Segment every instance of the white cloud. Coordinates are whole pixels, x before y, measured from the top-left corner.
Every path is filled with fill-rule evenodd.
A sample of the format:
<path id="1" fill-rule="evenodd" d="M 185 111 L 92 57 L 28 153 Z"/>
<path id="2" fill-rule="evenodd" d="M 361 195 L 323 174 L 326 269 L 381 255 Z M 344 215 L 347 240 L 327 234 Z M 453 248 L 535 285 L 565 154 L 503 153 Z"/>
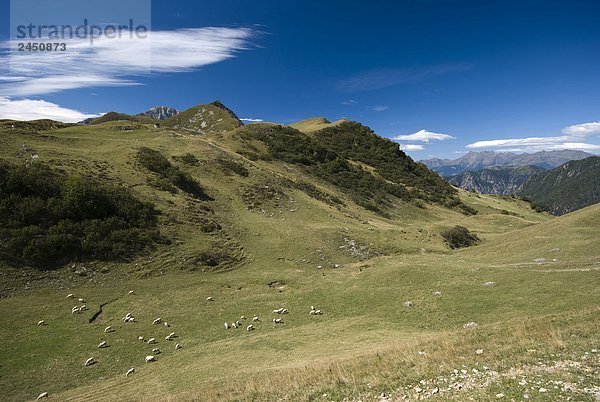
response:
<path id="1" fill-rule="evenodd" d="M 358 102 L 354 100 L 350 99 L 343 101 L 340 103 L 343 105 L 349 106 L 357 104 Z"/>
<path id="2" fill-rule="evenodd" d="M 425 148 L 421 145 L 417 144 L 400 144 L 400 146 L 401 150 L 410 151 L 421 151 Z"/>
<path id="3" fill-rule="evenodd" d="M 600 134 L 600 122 L 588 122 L 590 123 L 585 123 L 573 125 L 566 127 L 562 130 L 562 133 L 567 135 L 579 137 L 585 137 L 590 136 L 596 134 Z"/>
<path id="4" fill-rule="evenodd" d="M 67 39 L 67 52 L 12 52 L 9 58 L 7 51 L 0 54 L 0 65 L 10 65 L 11 76 L 0 81 L 0 96 L 26 96 L 52 93 L 76 88 L 123 85 L 136 85 L 135 80 L 131 77 L 147 75 L 151 72 L 181 72 L 188 71 L 232 58 L 239 52 L 250 48 L 249 40 L 256 32 L 247 28 L 225 28 L 209 27 L 166 31 L 153 31 L 148 34 L 148 39 L 141 39 L 125 37 L 119 39 L 97 38 L 92 47 L 86 39 Z M 2 42 L 0 47 L 6 49 L 11 46 L 9 42 Z"/>
<path id="5" fill-rule="evenodd" d="M 258 118 L 240 118 L 241 121 L 248 122 L 262 122 L 265 120 Z"/>
<path id="6" fill-rule="evenodd" d="M 536 137 L 514 138 L 477 141 L 466 146 L 468 149 L 495 149 L 512 152 L 533 152 L 547 150 L 569 149 L 587 151 L 595 151 L 600 150 L 600 145 L 583 142 L 581 141 L 587 137 L 600 135 L 600 122 L 592 122 L 567 126 L 560 131 L 565 135 L 544 137 Z"/>
<path id="7" fill-rule="evenodd" d="M 392 138 L 392 140 L 399 141 L 418 141 L 428 143 L 435 140 L 438 141 L 442 141 L 451 139 L 455 139 L 455 137 L 445 134 L 435 133 L 424 130 L 421 130 L 417 132 L 409 135 L 400 135 Z"/>
<path id="8" fill-rule="evenodd" d="M 65 108 L 53 103 L 42 100 L 22 99 L 14 100 L 4 97 L 0 97 L 0 118 L 4 119 L 23 120 L 50 119 L 58 121 L 73 123 L 92 117 L 98 117 L 98 114 L 87 114 L 73 109 Z"/>
<path id="9" fill-rule="evenodd" d="M 370 110 L 377 112 L 381 112 L 385 111 L 389 109 L 389 106 L 385 105 L 376 105 L 371 107 L 370 106 Z"/>

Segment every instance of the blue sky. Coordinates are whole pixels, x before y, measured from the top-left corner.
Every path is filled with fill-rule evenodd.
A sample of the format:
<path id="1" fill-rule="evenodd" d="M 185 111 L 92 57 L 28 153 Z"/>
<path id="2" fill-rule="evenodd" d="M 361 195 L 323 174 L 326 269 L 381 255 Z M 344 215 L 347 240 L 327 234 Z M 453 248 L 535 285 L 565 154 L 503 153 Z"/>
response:
<path id="1" fill-rule="evenodd" d="M 4 80 L 0 81 L 0 118 L 49 112 L 66 115 L 66 120 L 113 110 L 134 114 L 154 105 L 169 105 L 180 109 L 220 99 L 241 117 L 284 123 L 321 115 L 331 120 L 346 118 L 363 122 L 384 137 L 396 138 L 413 158 L 444 157 L 455 158 L 469 150 L 491 150 L 534 151 L 544 149 L 573 148 L 600 154 L 600 1 L 493 1 L 429 0 L 393 1 L 233 0 L 207 1 L 156 0 L 152 2 L 153 47 L 162 38 L 163 44 L 153 49 L 153 73 L 129 66 L 104 64 L 96 70 L 88 68 L 95 60 L 57 64 L 52 74 L 42 65 L 23 61 L 22 71 L 3 72 Z M 0 41 L 9 40 L 9 1 L 1 0 Z M 7 57 L 3 52 L 0 60 L 5 65 Z M 157 48 L 166 60 L 159 60 Z M 16 74 L 20 80 L 8 80 Z"/>

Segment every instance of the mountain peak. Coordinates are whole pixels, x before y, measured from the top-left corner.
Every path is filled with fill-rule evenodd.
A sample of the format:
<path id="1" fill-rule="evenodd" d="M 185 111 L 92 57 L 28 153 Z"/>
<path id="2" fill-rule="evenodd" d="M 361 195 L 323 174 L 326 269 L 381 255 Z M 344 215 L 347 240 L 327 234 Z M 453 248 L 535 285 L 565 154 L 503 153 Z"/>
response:
<path id="1" fill-rule="evenodd" d="M 150 117 L 157 120 L 165 120 L 174 116 L 180 112 L 178 110 L 169 106 L 154 106 L 149 109 L 136 115 L 138 116 L 145 116 Z"/>

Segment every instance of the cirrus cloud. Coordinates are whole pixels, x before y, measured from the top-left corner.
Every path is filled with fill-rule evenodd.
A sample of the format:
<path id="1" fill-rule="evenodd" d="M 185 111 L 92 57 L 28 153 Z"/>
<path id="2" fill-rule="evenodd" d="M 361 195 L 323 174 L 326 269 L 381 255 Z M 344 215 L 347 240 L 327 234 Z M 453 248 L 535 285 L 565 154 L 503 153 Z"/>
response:
<path id="1" fill-rule="evenodd" d="M 410 151 L 421 151 L 425 148 L 421 145 L 417 144 L 400 144 L 400 146 L 401 150 Z"/>

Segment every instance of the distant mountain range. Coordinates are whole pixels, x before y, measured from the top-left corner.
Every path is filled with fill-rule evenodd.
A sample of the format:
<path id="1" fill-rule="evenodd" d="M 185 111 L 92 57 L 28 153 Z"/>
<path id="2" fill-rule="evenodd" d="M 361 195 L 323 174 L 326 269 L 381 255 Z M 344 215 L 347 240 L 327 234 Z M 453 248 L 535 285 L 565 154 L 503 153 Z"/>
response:
<path id="1" fill-rule="evenodd" d="M 499 166 L 487 168 L 477 171 L 467 171 L 452 177 L 448 178 L 448 181 L 455 186 L 468 190 L 486 194 L 492 194 L 507 195 L 512 194 L 520 190 L 523 184 L 532 176 L 546 170 L 540 167 L 531 165 L 526 166 L 508 167 Z"/>
<path id="2" fill-rule="evenodd" d="M 568 162 L 554 169 L 538 173 L 525 182 L 517 194 L 529 199 L 539 206 L 556 215 L 561 215 L 600 202 L 600 157 L 594 156 L 581 160 Z"/>
<path id="3" fill-rule="evenodd" d="M 158 120 L 165 120 L 174 116 L 180 112 L 176 109 L 168 106 L 154 106 L 148 110 L 141 113 L 137 114 L 137 116 L 146 116 Z"/>
<path id="4" fill-rule="evenodd" d="M 525 166 L 535 166 L 546 170 L 552 169 L 572 160 L 578 160 L 593 156 L 586 152 L 570 150 L 557 150 L 553 151 L 544 151 L 533 153 L 527 153 L 519 154 L 508 152 L 493 152 L 489 151 L 479 152 L 469 152 L 461 157 L 453 160 L 447 159 L 429 159 L 420 161 L 444 177 L 449 177 L 457 175 L 467 171 L 479 171 L 488 168 L 502 166 L 510 166 L 514 167 Z"/>

